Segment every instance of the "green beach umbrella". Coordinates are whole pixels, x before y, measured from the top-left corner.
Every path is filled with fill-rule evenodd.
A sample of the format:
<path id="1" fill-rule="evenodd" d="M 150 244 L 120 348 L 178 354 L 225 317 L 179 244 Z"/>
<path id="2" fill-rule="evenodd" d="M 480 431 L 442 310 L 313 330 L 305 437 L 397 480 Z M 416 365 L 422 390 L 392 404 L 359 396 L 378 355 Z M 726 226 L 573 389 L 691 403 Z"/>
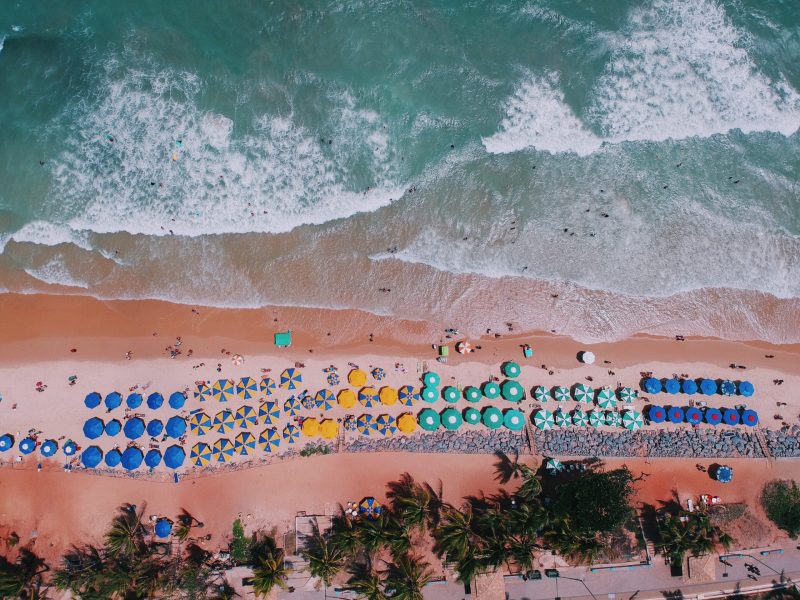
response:
<path id="1" fill-rule="evenodd" d="M 581 427 L 585 427 L 588 423 L 588 418 L 585 412 L 578 408 L 573 411 L 572 416 L 572 421 L 573 425 Z"/>
<path id="2" fill-rule="evenodd" d="M 509 409 L 505 412 L 504 419 L 504 424 L 506 428 L 512 431 L 519 431 L 523 429 L 525 421 L 524 420 L 524 416 L 522 412 L 516 409 Z"/>
<path id="3" fill-rule="evenodd" d="M 633 410 L 625 410 L 622 416 L 622 423 L 625 428 L 631 431 L 635 431 L 639 429 L 643 426 L 643 419 L 642 415 L 639 411 Z"/>
<path id="4" fill-rule="evenodd" d="M 540 409 L 535 412 L 533 416 L 533 420 L 534 424 L 538 429 L 542 430 L 546 430 L 551 429 L 554 425 L 554 421 L 553 414 L 549 411 L 545 409 Z"/>
<path id="5" fill-rule="evenodd" d="M 444 428 L 450 430 L 456 430 L 462 425 L 463 419 L 460 413 L 455 408 L 447 408 L 441 414 L 441 423 Z"/>
<path id="6" fill-rule="evenodd" d="M 491 429 L 498 429 L 503 423 L 503 416 L 500 410 L 491 406 L 484 409 L 482 417 L 482 421 L 485 426 Z"/>
<path id="7" fill-rule="evenodd" d="M 441 420 L 439 414 L 432 409 L 425 409 L 418 415 L 418 424 L 424 429 L 428 431 L 435 431 L 441 424 Z"/>
<path id="8" fill-rule="evenodd" d="M 492 381 L 483 384 L 483 394 L 486 398 L 493 399 L 497 398 L 501 394 L 500 386 L 496 383 Z"/>
<path id="9" fill-rule="evenodd" d="M 464 390 L 464 396 L 467 401 L 472 402 L 479 402 L 483 395 L 482 394 L 479 388 L 472 386 L 467 386 Z"/>
<path id="10" fill-rule="evenodd" d="M 481 415 L 479 411 L 474 408 L 470 407 L 465 409 L 463 415 L 464 421 L 469 424 L 475 425 L 481 423 Z"/>
<path id="11" fill-rule="evenodd" d="M 425 372 L 422 379 L 424 386 L 434 388 L 439 385 L 440 381 L 440 377 L 437 373 L 433 372 Z"/>
<path id="12" fill-rule="evenodd" d="M 592 403 L 594 399 L 594 391 L 592 387 L 586 384 L 580 383 L 575 386 L 573 396 L 576 401 L 583 403 Z"/>
<path id="13" fill-rule="evenodd" d="M 545 463 L 545 468 L 548 473 L 554 475 L 564 470 L 564 466 L 562 462 L 554 458 L 548 458 Z"/>
<path id="14" fill-rule="evenodd" d="M 606 424 L 605 419 L 605 415 L 601 411 L 597 410 L 592 410 L 588 413 L 589 423 L 593 427 L 597 428 Z"/>
<path id="15" fill-rule="evenodd" d="M 572 418 L 569 412 L 559 407 L 554 414 L 554 420 L 556 425 L 560 427 L 566 427 L 572 425 Z"/>
<path id="16" fill-rule="evenodd" d="M 568 387 L 564 386 L 559 386 L 555 388 L 553 396 L 555 400 L 560 402 L 567 401 L 571 400 L 570 392 Z"/>
<path id="17" fill-rule="evenodd" d="M 629 387 L 625 387 L 618 390 L 617 394 L 620 401 L 626 403 L 631 403 L 635 401 L 637 397 L 637 393 L 633 388 Z"/>
<path id="18" fill-rule="evenodd" d="M 520 376 L 521 370 L 520 366 L 515 362 L 509 361 L 504 363 L 502 367 L 502 371 L 505 376 L 509 378 L 516 378 Z"/>
<path id="19" fill-rule="evenodd" d="M 610 427 L 621 427 L 621 416 L 618 412 L 614 411 L 607 411 L 605 415 L 606 424 Z"/>
<path id="20" fill-rule="evenodd" d="M 456 403 L 460 398 L 460 394 L 458 389 L 454 386 L 447 386 L 442 390 L 442 395 L 445 401 L 449 403 Z"/>
<path id="21" fill-rule="evenodd" d="M 437 390 L 432 387 L 424 387 L 420 393 L 421 398 L 425 401 L 429 403 L 433 403 L 437 400 L 438 396 Z"/>
<path id="22" fill-rule="evenodd" d="M 519 382 L 512 380 L 507 380 L 502 383 L 501 390 L 502 397 L 509 401 L 518 402 L 524 397 L 524 389 Z"/>
<path id="23" fill-rule="evenodd" d="M 551 399 L 550 393 L 548 389 L 544 386 L 540 385 L 535 388 L 533 392 L 534 397 L 537 401 L 542 402 L 546 402 Z"/>
<path id="24" fill-rule="evenodd" d="M 605 409 L 614 408 L 616 405 L 617 400 L 613 390 L 609 386 L 605 386 L 598 391 L 597 398 L 598 406 Z"/>

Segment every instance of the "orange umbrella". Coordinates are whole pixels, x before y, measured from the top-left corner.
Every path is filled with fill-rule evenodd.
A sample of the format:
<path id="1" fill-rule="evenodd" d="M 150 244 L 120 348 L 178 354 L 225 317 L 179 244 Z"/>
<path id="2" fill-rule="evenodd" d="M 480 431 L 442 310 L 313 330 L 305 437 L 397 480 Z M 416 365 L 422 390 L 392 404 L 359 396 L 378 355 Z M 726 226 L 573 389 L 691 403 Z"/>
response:
<path id="1" fill-rule="evenodd" d="M 337 398 L 338 402 L 343 408 L 347 409 L 351 408 L 355 405 L 356 401 L 356 395 L 354 391 L 350 389 L 342 389 L 338 394 Z"/>
<path id="2" fill-rule="evenodd" d="M 307 418 L 303 420 L 301 428 L 303 434 L 307 437 L 314 437 L 319 434 L 320 426 L 319 422 L 314 418 Z"/>
<path id="3" fill-rule="evenodd" d="M 338 434 L 339 428 L 337 422 L 332 419 L 324 419 L 319 426 L 319 431 L 321 436 L 326 439 L 331 439 L 335 438 Z"/>
<path id="4" fill-rule="evenodd" d="M 387 386 L 382 388 L 379 393 L 379 396 L 381 403 L 388 406 L 396 403 L 398 399 L 398 392 L 393 388 Z"/>
<path id="5" fill-rule="evenodd" d="M 400 431 L 407 434 L 412 433 L 417 427 L 417 422 L 414 416 L 410 413 L 406 413 L 399 416 L 397 420 L 397 426 Z"/>
<path id="6" fill-rule="evenodd" d="M 360 369 L 354 369 L 349 372 L 348 377 L 348 381 L 352 386 L 357 387 L 361 387 L 365 385 L 367 380 L 367 373 Z"/>

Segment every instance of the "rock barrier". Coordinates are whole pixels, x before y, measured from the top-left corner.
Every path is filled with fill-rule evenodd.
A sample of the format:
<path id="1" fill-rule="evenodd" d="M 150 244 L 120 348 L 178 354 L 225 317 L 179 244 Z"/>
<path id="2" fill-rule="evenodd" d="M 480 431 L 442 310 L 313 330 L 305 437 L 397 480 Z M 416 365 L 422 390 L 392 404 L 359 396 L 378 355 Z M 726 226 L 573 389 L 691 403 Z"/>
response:
<path id="1" fill-rule="evenodd" d="M 794 424 L 792 427 L 779 430 L 765 430 L 765 435 L 769 449 L 773 456 L 777 458 L 783 458 L 800 457 L 800 426 Z"/>
<path id="2" fill-rule="evenodd" d="M 490 454 L 500 451 L 507 453 L 528 453 L 527 443 L 523 432 L 516 433 L 506 430 L 501 430 L 488 433 L 473 431 L 450 432 L 442 431 L 409 436 L 394 436 L 387 438 L 359 437 L 345 444 L 343 452 L 383 452 L 387 451 L 437 453 Z"/>

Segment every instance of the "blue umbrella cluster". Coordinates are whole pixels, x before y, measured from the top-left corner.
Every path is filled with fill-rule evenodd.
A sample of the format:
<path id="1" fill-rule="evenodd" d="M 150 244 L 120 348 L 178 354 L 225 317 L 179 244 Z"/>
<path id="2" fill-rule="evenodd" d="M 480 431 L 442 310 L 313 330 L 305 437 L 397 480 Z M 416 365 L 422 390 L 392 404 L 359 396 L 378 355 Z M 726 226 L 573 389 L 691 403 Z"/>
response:
<path id="1" fill-rule="evenodd" d="M 119 392 L 113 391 L 103 398 L 101 394 L 97 392 L 92 392 L 87 395 L 84 400 L 85 406 L 90 409 L 98 408 L 103 402 L 106 408 L 110 411 L 115 409 L 121 406 L 123 402 L 123 397 Z M 183 407 L 186 401 L 186 395 L 180 391 L 175 391 L 169 397 L 168 404 L 172 409 L 177 410 Z M 164 398 L 162 394 L 155 392 L 149 395 L 146 400 L 147 407 L 153 410 L 159 409 L 164 403 Z M 125 400 L 125 403 L 128 408 L 135 409 L 140 407 L 145 401 L 143 397 L 140 393 L 130 393 Z"/>
<path id="2" fill-rule="evenodd" d="M 706 378 L 699 381 L 688 379 L 679 380 L 675 377 L 663 380 L 654 377 L 650 377 L 643 380 L 642 387 L 645 392 L 652 395 L 662 393 L 674 394 L 683 393 L 689 395 L 700 393 L 704 395 L 711 395 L 720 394 L 729 396 L 738 395 L 749 397 L 754 394 L 754 385 L 748 381 L 741 381 L 737 383 L 730 380 L 724 380 L 719 383 L 715 380 Z"/>
<path id="3" fill-rule="evenodd" d="M 697 425 L 704 421 L 711 425 L 718 425 L 722 423 L 733 426 L 742 424 L 751 427 L 757 425 L 759 420 L 757 412 L 750 409 L 740 410 L 729 408 L 720 410 L 712 407 L 707 408 L 703 411 L 696 407 L 685 408 L 673 406 L 667 408 L 657 405 L 651 405 L 647 413 L 649 421 L 653 423 L 662 423 L 666 421 L 677 424 L 686 422 L 692 425 Z"/>

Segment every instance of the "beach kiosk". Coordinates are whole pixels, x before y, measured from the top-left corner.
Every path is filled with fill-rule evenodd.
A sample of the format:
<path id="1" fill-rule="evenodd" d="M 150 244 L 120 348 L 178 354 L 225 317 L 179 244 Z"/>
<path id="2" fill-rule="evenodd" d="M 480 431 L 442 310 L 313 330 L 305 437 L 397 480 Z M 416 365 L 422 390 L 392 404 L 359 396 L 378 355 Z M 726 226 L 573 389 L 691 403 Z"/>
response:
<path id="1" fill-rule="evenodd" d="M 274 343 L 276 347 L 281 348 L 285 348 L 291 346 L 291 331 L 289 330 L 285 332 L 278 332 L 274 334 Z"/>

